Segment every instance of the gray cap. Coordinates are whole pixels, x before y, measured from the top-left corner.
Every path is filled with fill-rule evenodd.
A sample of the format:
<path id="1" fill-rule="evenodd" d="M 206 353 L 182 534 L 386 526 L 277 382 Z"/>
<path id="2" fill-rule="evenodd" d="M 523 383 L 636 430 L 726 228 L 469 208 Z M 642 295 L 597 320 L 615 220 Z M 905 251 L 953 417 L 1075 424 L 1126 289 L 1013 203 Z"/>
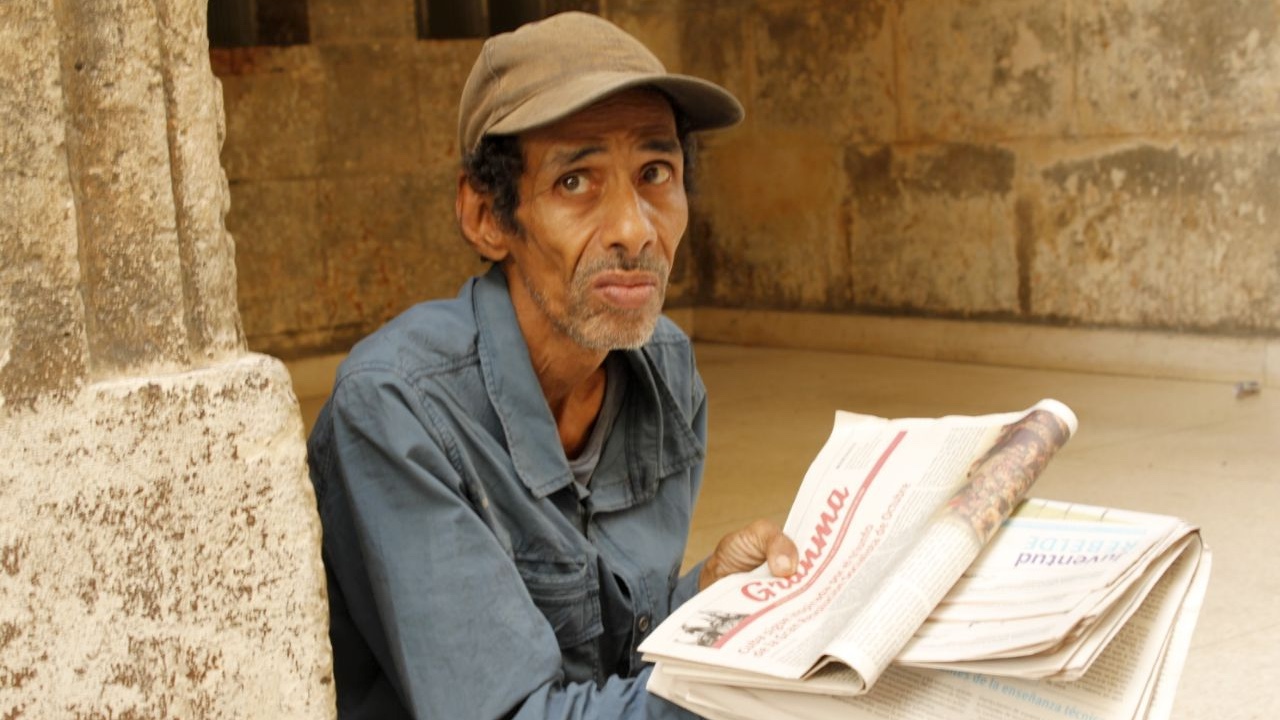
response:
<path id="1" fill-rule="evenodd" d="M 569 11 L 487 39 L 464 87 L 459 112 L 459 146 L 464 157 L 478 146 L 483 136 L 491 134 L 515 134 L 556 122 L 614 93 L 634 87 L 654 87 L 667 95 L 686 118 L 690 131 L 732 126 L 743 118 L 743 108 L 733 95 L 714 83 L 686 75 L 668 73 L 662 63 L 637 40 L 599 16 Z"/>

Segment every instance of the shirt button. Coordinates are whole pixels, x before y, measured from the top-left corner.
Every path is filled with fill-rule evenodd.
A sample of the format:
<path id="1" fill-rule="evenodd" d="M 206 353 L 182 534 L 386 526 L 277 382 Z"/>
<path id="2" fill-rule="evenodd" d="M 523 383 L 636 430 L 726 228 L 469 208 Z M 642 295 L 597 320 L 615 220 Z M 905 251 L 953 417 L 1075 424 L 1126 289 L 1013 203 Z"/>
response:
<path id="1" fill-rule="evenodd" d="M 650 618 L 646 613 L 637 619 L 637 629 L 642 633 L 647 632 L 650 626 Z"/>

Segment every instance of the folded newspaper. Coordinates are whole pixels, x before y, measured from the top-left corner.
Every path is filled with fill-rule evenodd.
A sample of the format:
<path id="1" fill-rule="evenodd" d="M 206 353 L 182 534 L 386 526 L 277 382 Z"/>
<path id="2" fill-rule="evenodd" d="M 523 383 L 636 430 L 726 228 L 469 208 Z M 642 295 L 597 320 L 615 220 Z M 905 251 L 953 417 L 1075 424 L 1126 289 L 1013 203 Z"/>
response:
<path id="1" fill-rule="evenodd" d="M 797 543 L 801 562 L 792 577 L 774 578 L 765 567 L 722 579 L 676 610 L 640 647 L 646 658 L 657 663 L 648 689 L 713 720 L 796 718 L 1167 718 L 1207 582 L 1211 559 L 1195 527 L 1175 518 L 1024 497 L 1049 460 L 1077 430 L 1076 416 L 1063 403 L 1045 399 L 1026 411 L 986 416 L 891 420 L 839 412 L 830 437 L 805 476 L 784 529 Z"/>

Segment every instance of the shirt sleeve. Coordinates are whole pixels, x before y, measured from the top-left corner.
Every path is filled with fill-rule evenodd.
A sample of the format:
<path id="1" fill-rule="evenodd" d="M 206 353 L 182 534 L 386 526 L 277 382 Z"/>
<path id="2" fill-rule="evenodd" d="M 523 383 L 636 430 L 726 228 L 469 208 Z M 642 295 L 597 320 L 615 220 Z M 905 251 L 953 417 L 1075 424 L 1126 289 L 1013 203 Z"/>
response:
<path id="1" fill-rule="evenodd" d="M 670 607 L 673 612 L 677 608 L 697 594 L 700 575 L 706 560 L 704 559 L 679 578 L 670 598 Z"/>
<path id="2" fill-rule="evenodd" d="M 697 594 L 701 572 L 706 562 L 705 558 L 678 579 L 669 599 L 669 606 L 672 612 Z M 707 395 L 701 379 L 695 368 L 691 385 L 697 402 L 692 423 L 693 430 L 700 443 L 706 448 L 708 423 L 707 414 Z M 690 500 L 690 507 L 695 506 L 700 489 L 703 467 L 700 461 L 698 467 L 693 470 L 695 481 L 693 487 L 693 495 Z"/>
<path id="3" fill-rule="evenodd" d="M 553 629 L 534 603 L 504 545 L 479 515 L 459 471 L 467 462 L 411 388 L 389 372 L 364 372 L 341 380 L 332 399 L 333 446 L 331 474 L 342 488 L 329 512 L 346 513 L 351 536 L 337 539 L 354 547 L 326 547 L 329 558 L 342 557 L 331 570 L 345 598 L 352 620 L 410 715 L 416 718 L 552 718 L 667 719 L 696 717 L 644 690 L 648 669 L 635 678 L 610 677 L 603 685 L 563 683 L 560 651 Z"/>
<path id="4" fill-rule="evenodd" d="M 635 678 L 610 677 L 601 688 L 591 684 L 574 684 L 559 688 L 548 686 L 541 687 L 527 699 L 513 720 L 530 720 L 548 718 L 596 719 L 615 718 L 630 720 L 697 720 L 698 716 L 659 697 L 648 694 L 644 689 L 653 667 L 647 666 Z"/>

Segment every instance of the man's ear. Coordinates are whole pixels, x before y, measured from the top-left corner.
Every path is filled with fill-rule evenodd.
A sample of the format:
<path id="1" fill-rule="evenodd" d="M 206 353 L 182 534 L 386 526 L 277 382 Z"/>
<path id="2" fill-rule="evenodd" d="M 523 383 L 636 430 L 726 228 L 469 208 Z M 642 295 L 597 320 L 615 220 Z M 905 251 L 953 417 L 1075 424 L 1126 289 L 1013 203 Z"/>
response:
<path id="1" fill-rule="evenodd" d="M 455 210 L 461 232 L 469 244 L 485 259 L 497 263 L 505 259 L 509 251 L 508 245 L 509 233 L 504 231 L 493 212 L 492 196 L 476 189 L 464 173 L 459 173 Z"/>

